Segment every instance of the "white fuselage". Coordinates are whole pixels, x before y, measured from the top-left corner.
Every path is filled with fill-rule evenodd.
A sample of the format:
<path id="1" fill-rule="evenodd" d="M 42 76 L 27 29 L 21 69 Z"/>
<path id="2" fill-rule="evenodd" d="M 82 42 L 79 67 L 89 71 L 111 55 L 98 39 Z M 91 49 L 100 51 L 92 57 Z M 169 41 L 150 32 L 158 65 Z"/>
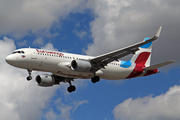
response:
<path id="1" fill-rule="evenodd" d="M 61 77 L 76 78 L 89 79 L 93 77 L 93 73 L 89 71 L 90 72 L 81 72 L 75 71 L 70 68 L 70 65 L 73 60 L 89 60 L 95 57 L 90 56 L 66 53 L 62 52 L 57 52 L 45 50 L 29 48 L 25 48 L 23 49 L 19 49 L 17 50 L 12 54 L 8 56 L 7 55 L 6 61 L 13 66 L 20 68 L 27 69 L 35 70 L 39 71 L 50 72 L 56 75 L 63 76 Z M 120 61 L 115 61 L 110 63 L 104 68 L 101 69 L 96 72 L 96 75 L 103 79 L 116 80 L 122 79 L 126 79 L 132 72 L 135 67 L 135 65 L 133 64 L 128 67 L 122 67 L 120 66 L 122 62 L 122 61 L 118 60 Z M 146 73 L 142 72 L 142 74 L 137 76 L 142 76 Z"/>

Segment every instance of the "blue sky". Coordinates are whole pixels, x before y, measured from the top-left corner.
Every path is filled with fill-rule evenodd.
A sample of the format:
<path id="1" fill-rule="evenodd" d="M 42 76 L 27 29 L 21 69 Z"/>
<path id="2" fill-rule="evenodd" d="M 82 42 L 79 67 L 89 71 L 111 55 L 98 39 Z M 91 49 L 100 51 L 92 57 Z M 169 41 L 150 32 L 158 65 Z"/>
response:
<path id="1" fill-rule="evenodd" d="M 24 36 L 24 37 L 19 40 L 15 41 L 16 45 L 17 43 L 17 48 L 27 47 L 40 48 L 47 43 L 49 43 L 53 44 L 54 48 L 59 49 L 57 50 L 62 51 L 80 54 L 84 54 L 86 53 L 82 50 L 85 49 L 87 49 L 87 45 L 93 42 L 93 40 L 91 36 L 90 27 L 90 23 L 94 18 L 94 17 L 90 11 L 85 11 L 85 13 L 76 13 L 78 14 L 71 13 L 67 16 L 64 18 L 59 20 L 59 27 L 56 26 L 56 24 L 51 26 L 50 31 L 50 33 L 53 34 L 57 33 L 57 35 L 56 36 L 52 38 L 41 36 L 40 38 L 42 39 L 43 43 L 41 44 L 36 43 L 35 45 L 33 42 L 36 38 L 37 40 L 37 36 L 33 34 Z M 27 44 L 23 46 L 18 46 L 18 43 L 20 43 L 25 40 L 27 41 Z M 80 34 L 82 33 L 82 35 L 80 36 L 78 36 L 78 32 Z M 82 32 L 84 32 L 84 34 L 83 34 Z"/>
<path id="2" fill-rule="evenodd" d="M 4 5 L 1 10 L 5 12 L 0 13 L 0 35 L 1 59 L 0 63 L 2 67 L 0 74 L 2 84 L 0 86 L 1 90 L 0 95 L 2 100 L 0 104 L 1 119 L 29 120 L 33 119 L 46 120 L 58 120 L 60 119 L 67 120 L 137 120 L 141 119 L 146 120 L 156 119 L 159 120 L 176 120 L 180 118 L 179 111 L 180 113 L 180 85 L 179 76 L 180 72 L 179 67 L 180 58 L 177 54 L 180 49 L 179 37 L 180 24 L 179 23 L 179 1 L 164 1 L 160 0 L 154 1 L 145 1 L 137 2 L 134 0 L 124 0 L 120 1 L 116 0 L 77 0 L 55 1 L 48 0 L 45 2 L 42 0 L 23 1 L 19 0 L 14 6 L 10 5 L 7 1 L 1 0 L 0 5 Z M 79 54 L 98 55 L 130 45 L 140 41 L 147 37 L 152 37 L 161 25 L 163 26 L 162 33 L 159 39 L 153 43 L 152 64 L 160 63 L 169 60 L 175 60 L 176 63 L 160 69 L 160 73 L 155 75 L 127 80 L 102 80 L 94 85 L 90 80 L 76 80 L 72 83 L 76 86 L 76 91 L 72 93 L 67 93 L 68 84 L 63 83 L 59 86 L 55 86 L 48 88 L 44 88 L 37 86 L 34 80 L 30 82 L 26 81 L 27 74 L 26 70 L 19 69 L 8 65 L 3 59 L 15 49 L 27 47 L 50 49 Z M 38 74 L 44 74 L 41 72 L 33 72 L 33 79 Z"/>

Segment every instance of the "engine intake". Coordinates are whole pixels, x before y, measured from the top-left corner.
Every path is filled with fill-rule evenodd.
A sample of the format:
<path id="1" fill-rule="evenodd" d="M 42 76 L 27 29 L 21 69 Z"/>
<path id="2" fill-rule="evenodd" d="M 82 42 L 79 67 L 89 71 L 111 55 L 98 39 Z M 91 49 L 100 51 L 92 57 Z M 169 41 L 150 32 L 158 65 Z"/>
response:
<path id="1" fill-rule="evenodd" d="M 46 87 L 53 86 L 55 83 L 55 81 L 54 77 L 47 75 L 37 75 L 35 81 L 36 79 L 36 83 L 40 86 Z"/>
<path id="2" fill-rule="evenodd" d="M 91 68 L 91 63 L 87 61 L 79 60 L 73 60 L 71 63 L 71 69 L 75 71 L 84 72 L 89 72 Z"/>

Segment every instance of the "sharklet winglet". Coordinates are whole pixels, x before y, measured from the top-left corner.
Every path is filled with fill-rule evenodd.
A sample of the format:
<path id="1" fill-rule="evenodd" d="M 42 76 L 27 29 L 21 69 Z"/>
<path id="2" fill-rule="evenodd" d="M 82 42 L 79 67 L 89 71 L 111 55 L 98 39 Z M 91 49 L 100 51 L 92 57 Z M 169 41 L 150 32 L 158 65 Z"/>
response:
<path id="1" fill-rule="evenodd" d="M 160 27 L 153 38 L 155 39 L 159 38 L 162 28 L 162 26 L 160 26 Z"/>

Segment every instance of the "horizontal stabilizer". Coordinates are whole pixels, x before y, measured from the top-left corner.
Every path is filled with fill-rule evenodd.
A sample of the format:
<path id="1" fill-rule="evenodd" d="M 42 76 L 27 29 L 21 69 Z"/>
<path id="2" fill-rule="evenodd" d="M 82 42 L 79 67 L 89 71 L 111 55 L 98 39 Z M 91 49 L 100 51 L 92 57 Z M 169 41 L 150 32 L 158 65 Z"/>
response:
<path id="1" fill-rule="evenodd" d="M 168 61 L 166 62 L 165 62 L 151 66 L 144 68 L 144 70 L 153 70 L 167 65 L 174 62 L 175 61 Z"/>

